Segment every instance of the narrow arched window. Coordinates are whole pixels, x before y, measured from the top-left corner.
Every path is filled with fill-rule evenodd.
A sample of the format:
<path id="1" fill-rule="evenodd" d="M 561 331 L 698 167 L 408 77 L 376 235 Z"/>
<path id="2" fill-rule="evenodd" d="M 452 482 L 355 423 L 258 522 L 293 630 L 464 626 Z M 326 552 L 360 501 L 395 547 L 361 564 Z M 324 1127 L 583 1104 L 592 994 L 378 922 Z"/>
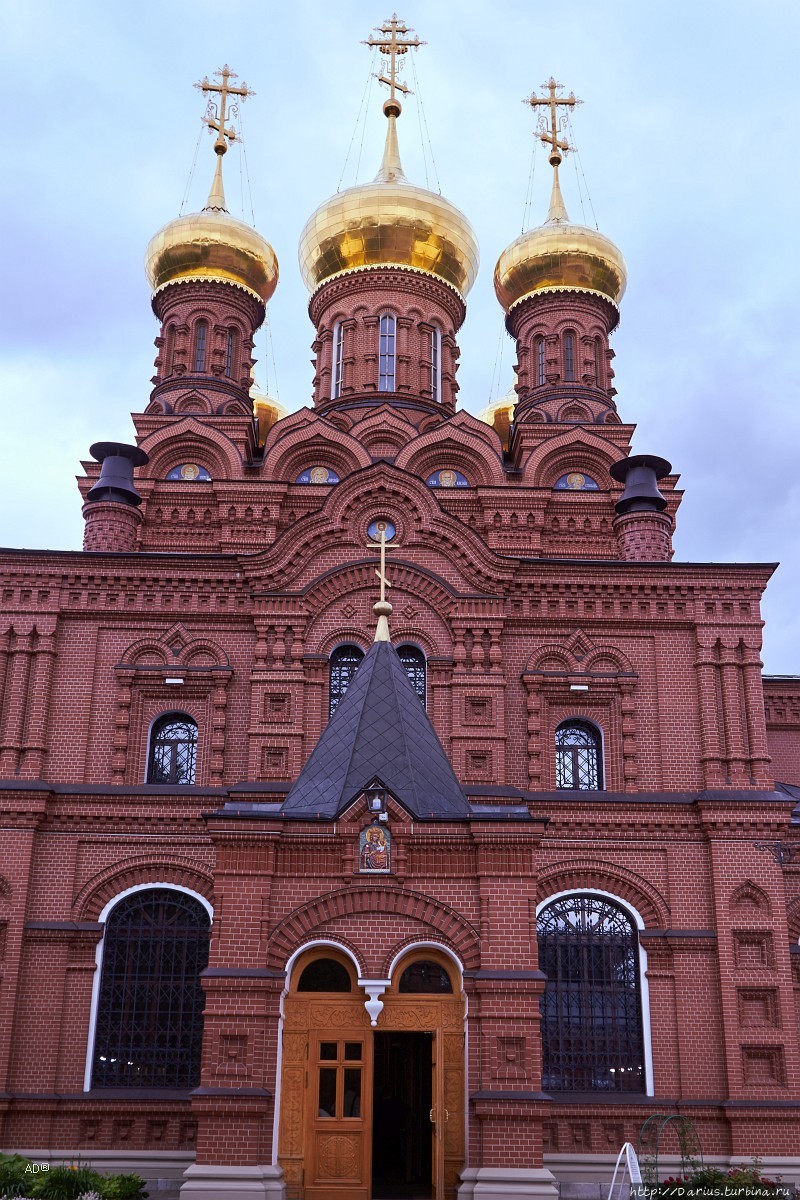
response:
<path id="1" fill-rule="evenodd" d="M 232 378 L 234 369 L 234 364 L 236 353 L 236 335 L 234 330 L 229 329 L 227 333 L 226 345 L 225 374 L 227 378 Z"/>
<path id="2" fill-rule="evenodd" d="M 432 400 L 438 403 L 441 399 L 441 333 L 439 329 L 435 328 L 430 331 L 430 387 Z"/>
<path id="3" fill-rule="evenodd" d="M 594 344 L 596 384 L 599 388 L 604 386 L 603 359 L 603 349 L 601 339 L 597 337 Z"/>
<path id="4" fill-rule="evenodd" d="M 579 720 L 571 720 L 560 723 L 555 733 L 556 760 L 556 787 L 561 789 L 597 790 L 603 788 L 601 741 L 600 732 L 593 724 Z"/>
<path id="5" fill-rule="evenodd" d="M 333 337 L 333 366 L 332 389 L 332 398 L 338 398 L 342 395 L 344 363 L 344 328 L 341 322 L 337 322 L 334 326 Z"/>
<path id="6" fill-rule="evenodd" d="M 206 365 L 207 338 L 208 332 L 208 324 L 205 320 L 197 321 L 195 332 L 195 348 L 193 369 L 196 373 L 205 371 Z"/>
<path id="7" fill-rule="evenodd" d="M 546 357 L 545 342 L 544 338 L 538 338 L 535 346 L 536 362 L 536 372 L 537 386 L 542 386 L 546 381 Z"/>
<path id="8" fill-rule="evenodd" d="M 418 647 L 411 644 L 398 646 L 397 653 L 413 687 L 424 706 L 426 702 L 426 660 L 423 651 Z"/>
<path id="9" fill-rule="evenodd" d="M 198 727 L 192 718 L 180 713 L 169 713 L 157 718 L 151 729 L 147 776 L 147 784 L 192 785 L 195 781 L 195 774 Z"/>
<path id="10" fill-rule="evenodd" d="M 329 662 L 329 719 L 333 715 L 351 682 L 354 675 L 364 657 L 364 652 L 356 645 L 343 645 L 336 648 L 331 655 Z"/>
<path id="11" fill-rule="evenodd" d="M 163 355 L 162 378 L 171 375 L 173 370 L 173 366 L 175 343 L 175 328 L 173 324 L 169 324 L 166 329 Z"/>
<path id="12" fill-rule="evenodd" d="M 384 314 L 380 317 L 379 330 L 379 391 L 386 392 L 393 392 L 396 388 L 396 318 L 390 314 Z"/>
<path id="13" fill-rule="evenodd" d="M 613 1092 L 645 1092 L 646 1082 L 638 929 L 622 907 L 599 895 L 578 894 L 560 898 L 542 908 L 537 921 L 538 963 L 548 980 L 541 1000 L 542 1088 L 546 1091 Z"/>
<path id="14" fill-rule="evenodd" d="M 91 1082 L 92 1087 L 193 1088 L 199 1083 L 204 1001 L 200 978 L 208 963 L 210 924 L 208 911 L 198 899 L 174 888 L 145 888 L 127 896 L 113 907 L 105 924 Z"/>
<path id="15" fill-rule="evenodd" d="M 563 354 L 564 380 L 568 382 L 575 382 L 575 339 L 574 334 L 568 332 L 563 335 Z"/>

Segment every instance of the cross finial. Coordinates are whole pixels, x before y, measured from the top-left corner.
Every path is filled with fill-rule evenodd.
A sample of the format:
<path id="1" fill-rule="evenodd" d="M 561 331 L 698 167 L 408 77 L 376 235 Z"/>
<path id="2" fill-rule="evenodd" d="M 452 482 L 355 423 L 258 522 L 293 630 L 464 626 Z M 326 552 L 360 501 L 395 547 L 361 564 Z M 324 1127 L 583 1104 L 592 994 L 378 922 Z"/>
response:
<path id="1" fill-rule="evenodd" d="M 373 605 L 373 610 L 378 620 L 374 641 L 390 641 L 388 618 L 394 609 L 391 604 L 386 598 L 386 588 L 392 586 L 386 575 L 386 551 L 396 548 L 396 544 L 388 545 L 387 540 L 387 531 L 388 523 L 384 520 L 379 520 L 376 524 L 378 539 L 367 543 L 367 548 L 380 550 L 380 569 L 374 571 L 380 582 L 380 600 Z"/>
<path id="2" fill-rule="evenodd" d="M 558 136 L 566 129 L 568 118 L 567 113 L 559 115 L 558 108 L 573 108 L 582 103 L 572 92 L 566 97 L 559 95 L 563 88 L 552 76 L 542 87 L 546 90 L 546 94 L 540 97 L 534 92 L 523 101 L 534 110 L 549 108 L 549 126 L 546 110 L 540 113 L 538 119 L 538 135 L 541 142 L 550 146 L 549 161 L 554 170 L 553 187 L 548 217 L 548 222 L 566 222 L 569 218 L 562 198 L 559 181 L 559 166 L 564 155 L 574 149 L 567 140 Z"/>
<path id="3" fill-rule="evenodd" d="M 409 49 L 416 49 L 425 43 L 415 36 L 410 36 L 416 32 L 393 13 L 390 19 L 385 20 L 382 26 L 375 28 L 374 33 L 379 36 L 372 36 L 363 43 L 372 47 L 378 47 L 385 60 L 382 64 L 381 71 L 374 75 L 379 81 L 390 89 L 390 97 L 383 105 L 386 116 L 400 116 L 401 104 L 395 93 L 400 92 L 404 95 L 411 94 L 410 89 L 399 79 L 400 65 L 398 58 L 408 53 Z"/>
<path id="4" fill-rule="evenodd" d="M 211 130 L 216 130 L 218 135 L 214 145 L 215 152 L 220 156 L 225 154 L 228 148 L 228 143 L 237 140 L 236 130 L 231 126 L 225 126 L 228 115 L 235 116 L 237 112 L 236 102 L 227 110 L 228 97 L 235 96 L 244 99 L 256 93 L 243 82 L 239 87 L 229 82 L 239 77 L 226 65 L 213 73 L 218 82 L 211 82 L 207 76 L 193 85 L 205 95 L 216 94 L 220 97 L 218 102 L 210 98 L 204 121 Z"/>

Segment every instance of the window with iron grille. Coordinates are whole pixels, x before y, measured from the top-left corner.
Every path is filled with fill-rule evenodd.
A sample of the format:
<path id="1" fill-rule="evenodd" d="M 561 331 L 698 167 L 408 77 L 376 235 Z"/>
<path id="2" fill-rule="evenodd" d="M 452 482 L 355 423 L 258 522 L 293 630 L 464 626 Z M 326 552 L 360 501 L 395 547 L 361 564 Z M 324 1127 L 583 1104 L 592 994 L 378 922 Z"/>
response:
<path id="1" fill-rule="evenodd" d="M 208 325 L 206 321 L 201 320 L 197 323 L 195 335 L 195 349 L 194 364 L 193 368 L 195 372 L 204 372 L 206 363 L 206 352 Z"/>
<path id="2" fill-rule="evenodd" d="M 542 909 L 537 920 L 539 968 L 548 979 L 541 1001 L 542 1085 L 543 1091 L 614 1092 L 642 1092 L 646 1089 L 638 930 L 622 908 L 604 897 L 588 894 L 577 894 L 557 899 Z"/>
<path id="3" fill-rule="evenodd" d="M 564 377 L 565 381 L 575 381 L 575 339 L 573 333 L 565 333 L 563 339 Z"/>
<path id="4" fill-rule="evenodd" d="M 204 999 L 199 977 L 208 964 L 210 925 L 206 907 L 197 899 L 176 889 L 148 887 L 122 899 L 110 912 L 105 929 L 93 1059 L 92 1087 L 148 1087 L 190 1089 L 199 1083 Z"/>
<path id="5" fill-rule="evenodd" d="M 334 326 L 333 345 L 333 385 L 332 394 L 333 398 L 339 398 L 342 393 L 344 360 L 343 356 L 344 338 L 344 329 L 342 323 L 338 323 Z"/>
<path id="6" fill-rule="evenodd" d="M 158 718 L 152 725 L 147 776 L 147 784 L 194 785 L 195 774 L 198 727 L 192 718 L 180 713 L 168 713 Z"/>
<path id="7" fill-rule="evenodd" d="M 546 373 L 545 342 L 543 338 L 539 338 L 536 343 L 537 379 L 537 386 L 542 386 L 546 381 Z"/>
<path id="8" fill-rule="evenodd" d="M 396 318 L 390 314 L 385 314 L 380 317 L 379 334 L 379 392 L 395 392 L 396 358 Z"/>
<path id="9" fill-rule="evenodd" d="M 560 723 L 555 734 L 556 760 L 556 787 L 562 789 L 597 790 L 603 787 L 601 740 L 600 731 L 587 721 L 570 720 Z"/>
<path id="10" fill-rule="evenodd" d="M 336 648 L 331 655 L 329 662 L 329 718 L 333 716 L 364 656 L 363 650 L 355 645 L 344 645 Z"/>
<path id="11" fill-rule="evenodd" d="M 413 687 L 423 704 L 426 705 L 426 660 L 423 651 L 416 646 L 409 644 L 398 646 L 397 652 L 409 679 Z"/>

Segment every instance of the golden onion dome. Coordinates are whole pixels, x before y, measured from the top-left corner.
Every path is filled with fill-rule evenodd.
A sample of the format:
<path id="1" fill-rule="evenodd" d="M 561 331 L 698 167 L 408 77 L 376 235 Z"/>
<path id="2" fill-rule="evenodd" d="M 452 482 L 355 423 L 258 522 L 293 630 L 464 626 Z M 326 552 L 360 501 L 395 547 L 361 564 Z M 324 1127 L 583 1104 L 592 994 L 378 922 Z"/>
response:
<path id="1" fill-rule="evenodd" d="M 514 419 L 514 409 L 518 399 L 516 391 L 517 374 L 515 371 L 513 385 L 506 394 L 497 398 L 477 414 L 477 419 L 489 425 L 498 433 L 504 448 L 508 448 L 510 432 L 510 427 Z"/>
<path id="2" fill-rule="evenodd" d="M 497 298 L 506 312 L 526 297 L 550 290 L 573 289 L 599 294 L 617 305 L 623 296 L 627 281 L 627 269 L 622 253 L 611 240 L 595 230 L 569 221 L 559 186 L 557 162 L 554 165 L 553 192 L 547 221 L 543 225 L 524 233 L 508 246 L 499 257 L 494 274 L 494 284 Z"/>
<path id="3" fill-rule="evenodd" d="M 253 228 L 231 216 L 227 210 L 222 179 L 222 154 L 218 153 L 217 164 L 207 204 L 201 212 L 180 217 L 166 224 L 150 241 L 145 256 L 145 267 L 148 279 L 155 293 L 168 284 L 182 281 L 211 280 L 228 282 L 243 288 L 265 303 L 271 298 L 277 285 L 279 273 L 276 255 L 270 244 Z"/>
<path id="4" fill-rule="evenodd" d="M 264 445 L 267 434 L 272 426 L 288 414 L 288 410 L 275 398 L 259 391 L 257 384 L 254 379 L 250 392 L 253 408 L 253 413 L 257 427 L 257 440 L 260 447 Z"/>
<path id="5" fill-rule="evenodd" d="M 309 291 L 314 292 L 323 282 L 350 271 L 381 266 L 403 266 L 424 272 L 445 281 L 465 297 L 475 281 L 479 265 L 477 237 L 465 215 L 442 196 L 410 183 L 404 175 L 399 155 L 396 126 L 399 104 L 387 102 L 384 107 L 388 120 L 386 145 L 380 170 L 373 182 L 341 191 L 322 204 L 308 220 L 299 240 L 299 258 L 301 273 Z"/>

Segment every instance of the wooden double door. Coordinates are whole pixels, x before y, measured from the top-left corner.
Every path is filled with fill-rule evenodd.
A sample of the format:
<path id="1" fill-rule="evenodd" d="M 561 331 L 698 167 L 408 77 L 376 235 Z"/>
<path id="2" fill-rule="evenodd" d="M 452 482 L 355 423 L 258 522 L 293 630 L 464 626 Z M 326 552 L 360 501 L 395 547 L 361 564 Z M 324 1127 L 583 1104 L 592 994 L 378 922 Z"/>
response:
<path id="1" fill-rule="evenodd" d="M 286 1000 L 284 1033 L 279 1156 L 285 1175 L 289 1200 L 452 1200 L 464 1160 L 464 1061 L 463 1004 L 460 998 L 388 996 L 376 1030 L 372 1029 L 361 998 L 321 997 L 309 999 L 291 995 Z"/>

